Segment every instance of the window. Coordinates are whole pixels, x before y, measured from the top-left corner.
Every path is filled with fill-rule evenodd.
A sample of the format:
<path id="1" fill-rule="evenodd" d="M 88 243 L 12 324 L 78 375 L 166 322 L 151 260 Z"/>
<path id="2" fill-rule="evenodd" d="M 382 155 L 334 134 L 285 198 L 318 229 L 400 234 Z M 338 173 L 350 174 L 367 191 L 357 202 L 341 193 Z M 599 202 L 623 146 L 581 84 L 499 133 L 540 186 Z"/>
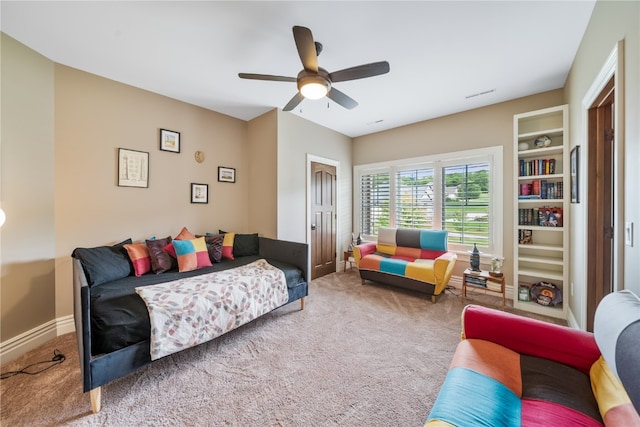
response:
<path id="1" fill-rule="evenodd" d="M 362 226 L 361 229 L 363 234 L 376 235 L 379 227 L 389 226 L 390 198 L 390 176 L 389 172 L 382 172 L 380 173 L 372 172 L 362 176 L 360 184 L 360 189 L 361 210 L 362 214 L 361 219 Z"/>
<path id="2" fill-rule="evenodd" d="M 488 162 L 483 162 L 472 164 L 464 164 L 442 168 L 443 184 L 442 189 L 442 229 L 449 231 L 449 242 L 454 244 L 469 245 L 477 244 L 482 247 L 489 247 L 490 232 L 489 223 L 490 204 L 489 199 L 489 170 L 490 166 Z"/>
<path id="3" fill-rule="evenodd" d="M 493 147 L 430 157 L 370 165 L 361 165 L 354 168 L 354 181 L 359 187 L 355 193 L 357 201 L 355 205 L 359 222 L 357 228 L 365 238 L 375 239 L 379 227 L 384 226 L 448 230 L 449 249 L 461 251 L 469 250 L 475 242 L 483 252 L 502 253 L 502 189 L 494 184 L 502 183 L 502 147 Z"/>
<path id="4" fill-rule="evenodd" d="M 420 168 L 422 169 L 403 170 L 396 172 L 396 199 L 395 203 L 396 219 L 395 223 L 397 227 L 418 228 L 433 228 L 434 211 L 433 196 L 433 180 L 434 168 Z"/>

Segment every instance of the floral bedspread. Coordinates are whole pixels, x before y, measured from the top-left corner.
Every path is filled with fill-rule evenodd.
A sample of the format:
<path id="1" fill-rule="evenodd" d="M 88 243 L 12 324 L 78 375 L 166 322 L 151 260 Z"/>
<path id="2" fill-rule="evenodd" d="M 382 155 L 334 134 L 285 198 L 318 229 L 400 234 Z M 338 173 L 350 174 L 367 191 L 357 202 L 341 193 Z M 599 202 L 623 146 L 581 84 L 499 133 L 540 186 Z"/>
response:
<path id="1" fill-rule="evenodd" d="M 134 288 L 147 305 L 151 322 L 151 337 L 150 341 L 151 359 L 155 360 L 178 351 L 206 342 L 238 327 L 288 302 L 288 292 L 284 273 L 261 258 L 253 263 L 228 270 L 206 274 L 155 285 Z"/>

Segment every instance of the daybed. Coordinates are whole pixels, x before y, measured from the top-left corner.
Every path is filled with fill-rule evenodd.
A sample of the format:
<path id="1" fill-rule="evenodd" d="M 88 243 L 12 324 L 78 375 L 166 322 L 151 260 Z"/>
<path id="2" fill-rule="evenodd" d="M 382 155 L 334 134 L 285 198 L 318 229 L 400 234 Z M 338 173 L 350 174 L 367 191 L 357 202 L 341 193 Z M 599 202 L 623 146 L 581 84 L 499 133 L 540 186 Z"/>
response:
<path id="1" fill-rule="evenodd" d="M 628 427 L 640 425 L 640 299 L 628 290 L 606 295 L 597 308 L 594 325 L 594 334 L 587 332 L 474 305 L 465 306 L 462 317 L 462 340 L 458 345 L 443 385 L 426 422 L 425 427 L 446 426 L 621 426 Z"/>
<path id="2" fill-rule="evenodd" d="M 373 242 L 368 242 L 354 247 L 354 257 L 363 284 L 368 280 L 401 287 L 422 292 L 432 296 L 432 302 L 436 302 L 437 296 L 443 292 L 451 277 L 457 258 L 457 254 L 448 251 L 447 241 L 448 231 L 402 228 L 380 227 L 378 231 L 377 243 Z"/>
<path id="3" fill-rule="evenodd" d="M 100 411 L 100 386 L 134 371 L 163 356 L 162 352 L 152 354 L 160 327 L 151 328 L 154 317 L 158 322 L 160 310 L 148 310 L 149 292 L 159 287 L 179 289 L 178 302 L 190 285 L 195 290 L 190 296 L 192 304 L 185 309 L 192 311 L 194 305 L 211 303 L 210 311 L 204 316 L 183 316 L 177 312 L 173 317 L 194 328 L 193 318 L 205 319 L 206 326 L 200 322 L 197 336 L 187 337 L 191 346 L 223 334 L 271 310 L 299 299 L 304 310 L 304 297 L 308 295 L 308 245 L 262 237 L 255 234 L 234 234 L 185 237 L 184 230 L 178 236 L 132 244 L 130 239 L 116 245 L 93 248 L 77 248 L 73 253 L 74 314 L 84 392 L 90 392 L 92 412 Z M 198 294 L 205 280 L 215 281 L 221 275 L 225 276 L 227 283 L 220 279 L 222 288 Z M 230 284 L 227 276 L 239 270 L 250 277 L 241 277 L 244 283 L 234 282 Z M 272 274 L 275 284 L 266 283 L 266 290 L 256 290 L 257 283 L 264 283 Z M 268 273 L 264 275 L 249 269 L 258 266 Z M 172 342 L 178 352 L 183 343 Z M 225 323 L 222 329 L 215 323 L 216 319 Z M 176 258 L 167 256 L 174 249 Z M 276 285 L 279 301 L 275 303 Z M 157 300 L 164 300 L 157 295 L 150 294 Z"/>

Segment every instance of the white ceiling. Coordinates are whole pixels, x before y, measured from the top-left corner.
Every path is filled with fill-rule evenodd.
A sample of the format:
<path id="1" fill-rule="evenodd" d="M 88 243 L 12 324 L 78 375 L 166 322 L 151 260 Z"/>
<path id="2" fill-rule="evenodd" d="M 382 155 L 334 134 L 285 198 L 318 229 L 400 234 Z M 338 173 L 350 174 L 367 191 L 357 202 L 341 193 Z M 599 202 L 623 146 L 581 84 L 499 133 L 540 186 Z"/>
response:
<path id="1" fill-rule="evenodd" d="M 360 102 L 358 107 L 350 111 L 325 98 L 317 101 L 305 100 L 291 113 L 352 137 L 358 136 L 563 87 L 596 0 L 580 1 L 291 1 L 287 2 L 159 1 L 68 1 L 1 1 L 1 30 L 53 61 L 248 121 L 276 107 L 281 109 L 297 91 L 295 83 L 247 80 L 238 78 L 238 72 L 269 74 L 295 77 L 302 67 L 293 38 L 292 27 L 298 25 L 311 28 L 315 40 L 325 45 L 318 64 L 330 72 L 385 59 L 390 63 L 389 74 L 359 80 L 336 83 L 335 87 Z"/>

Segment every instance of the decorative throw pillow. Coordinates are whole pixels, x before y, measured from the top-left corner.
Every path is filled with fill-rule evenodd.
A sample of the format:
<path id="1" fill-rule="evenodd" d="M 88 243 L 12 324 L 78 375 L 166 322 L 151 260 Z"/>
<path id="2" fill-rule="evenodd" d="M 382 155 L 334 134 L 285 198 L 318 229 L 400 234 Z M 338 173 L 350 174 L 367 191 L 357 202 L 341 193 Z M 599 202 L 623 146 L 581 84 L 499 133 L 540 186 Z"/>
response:
<path id="1" fill-rule="evenodd" d="M 208 235 L 204 236 L 208 251 L 210 260 L 217 263 L 221 261 L 224 235 L 219 234 L 217 235 Z"/>
<path id="2" fill-rule="evenodd" d="M 123 246 L 132 243 L 132 239 L 127 239 L 113 246 L 105 246 L 90 248 L 77 248 L 73 251 L 72 256 L 80 261 L 87 278 L 88 286 L 93 286 L 98 285 L 129 276 L 133 270 L 128 256 Z"/>
<path id="3" fill-rule="evenodd" d="M 236 233 L 235 236 L 233 246 L 233 257 L 249 256 L 258 255 L 259 253 L 259 239 L 257 233 L 251 234 L 240 234 Z"/>
<path id="4" fill-rule="evenodd" d="M 172 243 L 171 245 L 172 239 L 170 236 L 162 239 L 146 240 L 146 244 L 149 250 L 151 261 L 151 267 L 154 273 L 158 274 L 177 268 L 177 262 L 174 255 L 173 258 L 165 249 L 166 246 L 170 246 L 172 251 L 174 251 Z"/>
<path id="5" fill-rule="evenodd" d="M 235 233 L 231 232 L 232 233 L 225 233 L 222 245 L 222 259 L 234 260 L 233 249 L 235 237 Z"/>
<path id="6" fill-rule="evenodd" d="M 169 243 L 163 248 L 165 252 L 167 252 L 172 258 L 177 259 L 177 255 L 174 247 L 172 242 L 170 243 Z"/>
<path id="7" fill-rule="evenodd" d="M 138 277 L 151 271 L 151 260 L 149 250 L 145 243 L 125 244 L 124 246 L 133 265 L 135 275 Z"/>
<path id="8" fill-rule="evenodd" d="M 178 235 L 174 237 L 174 240 L 191 240 L 196 238 L 196 236 L 192 233 L 185 227 L 183 227 L 181 231 Z"/>
<path id="9" fill-rule="evenodd" d="M 189 240 L 174 240 L 172 243 L 176 252 L 178 263 L 178 267 L 180 272 L 195 270 L 203 267 L 212 266 L 207 249 L 204 237 L 202 237 Z"/>

